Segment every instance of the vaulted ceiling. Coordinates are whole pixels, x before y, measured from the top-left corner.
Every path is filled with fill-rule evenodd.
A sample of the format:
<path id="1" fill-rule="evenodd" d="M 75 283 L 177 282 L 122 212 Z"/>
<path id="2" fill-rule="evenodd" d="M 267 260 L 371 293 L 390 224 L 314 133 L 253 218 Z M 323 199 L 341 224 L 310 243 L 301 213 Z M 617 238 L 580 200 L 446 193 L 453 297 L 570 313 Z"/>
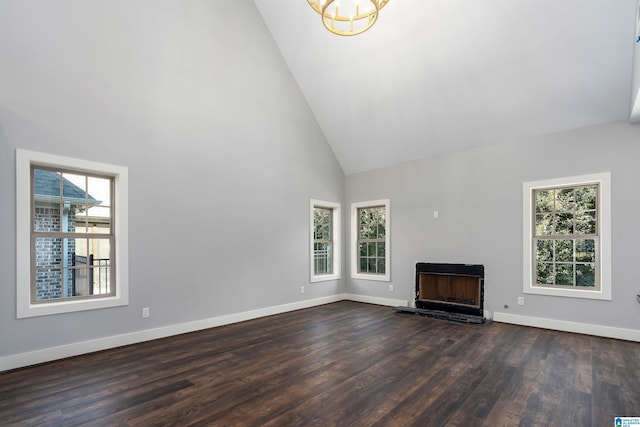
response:
<path id="1" fill-rule="evenodd" d="M 256 5 L 333 150 L 347 175 L 417 159 L 499 143 L 517 143 L 524 138 L 612 121 L 628 119 L 631 99 L 632 52 L 634 47 L 637 0 L 390 0 L 372 29 L 358 36 L 342 37 L 331 34 L 322 25 L 320 17 L 304 0 L 255 0 Z"/>

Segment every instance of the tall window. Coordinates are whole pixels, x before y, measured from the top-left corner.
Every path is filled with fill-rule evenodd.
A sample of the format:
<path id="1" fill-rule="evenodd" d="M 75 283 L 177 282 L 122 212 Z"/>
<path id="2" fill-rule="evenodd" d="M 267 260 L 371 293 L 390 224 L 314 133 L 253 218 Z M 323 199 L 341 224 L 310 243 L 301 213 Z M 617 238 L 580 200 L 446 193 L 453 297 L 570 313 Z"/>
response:
<path id="1" fill-rule="evenodd" d="M 599 242 L 597 219 L 597 212 L 599 188 L 598 183 L 588 185 L 563 187 L 548 189 L 536 189 L 533 193 L 533 199 L 535 215 L 535 224 L 533 241 L 536 267 L 534 271 L 536 286 L 559 286 L 580 287 L 598 289 L 601 285 L 596 273 Z"/>
<path id="2" fill-rule="evenodd" d="M 607 299 L 610 292 L 608 243 L 609 217 L 608 174 L 598 175 L 525 184 L 525 194 L 530 199 L 527 207 L 530 211 L 528 223 L 529 233 L 528 243 L 530 248 L 528 256 L 529 275 L 525 292 Z"/>
<path id="3" fill-rule="evenodd" d="M 314 214 L 314 275 L 324 275 L 333 273 L 333 242 L 332 231 L 333 227 L 332 214 L 332 209 L 321 207 L 314 207 Z"/>
<path id="4" fill-rule="evenodd" d="M 317 200 L 311 200 L 310 207 L 311 217 L 310 221 L 311 225 L 310 242 L 311 240 L 310 261 L 311 268 L 310 275 L 310 281 L 314 282 L 338 279 L 340 275 L 340 205 L 336 203 Z"/>
<path id="5" fill-rule="evenodd" d="M 112 272 L 116 269 L 113 226 L 113 206 L 114 177 L 103 176 L 31 165 L 31 244 L 33 249 L 31 255 L 31 303 L 42 303 L 78 298 L 113 296 L 116 285 Z"/>
<path id="6" fill-rule="evenodd" d="M 390 251 L 389 245 L 390 239 L 389 220 L 390 208 L 388 199 L 371 202 L 357 203 L 352 204 L 352 277 L 357 278 L 390 281 Z"/>
<path id="7" fill-rule="evenodd" d="M 21 150 L 17 150 L 17 216 L 18 240 L 17 244 L 18 266 L 17 302 L 18 318 L 123 305 L 128 304 L 128 292 L 126 254 L 127 250 L 126 192 L 127 170 L 121 167 Z"/>

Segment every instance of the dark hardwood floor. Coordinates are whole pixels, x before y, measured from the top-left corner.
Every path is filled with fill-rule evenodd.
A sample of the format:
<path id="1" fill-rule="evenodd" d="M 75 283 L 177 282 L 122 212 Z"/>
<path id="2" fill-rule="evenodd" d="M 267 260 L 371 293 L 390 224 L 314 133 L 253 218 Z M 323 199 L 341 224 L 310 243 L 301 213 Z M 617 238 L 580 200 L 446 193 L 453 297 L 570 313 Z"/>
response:
<path id="1" fill-rule="evenodd" d="M 351 302 L 341 302 L 332 304 L 29 367 L 0 374 L 0 425 L 103 426 L 476 426 L 614 426 L 614 416 L 640 416 L 640 344 L 496 323 L 483 326 L 460 324 L 394 312 L 391 308 Z"/>

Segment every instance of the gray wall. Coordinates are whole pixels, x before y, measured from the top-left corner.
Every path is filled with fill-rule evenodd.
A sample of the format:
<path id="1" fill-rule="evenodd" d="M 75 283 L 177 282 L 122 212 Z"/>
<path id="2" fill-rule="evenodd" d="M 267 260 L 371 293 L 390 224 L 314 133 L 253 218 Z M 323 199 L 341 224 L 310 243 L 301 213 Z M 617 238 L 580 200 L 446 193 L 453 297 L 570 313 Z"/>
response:
<path id="1" fill-rule="evenodd" d="M 0 356 L 325 296 L 344 292 L 344 280 L 309 284 L 309 198 L 341 202 L 344 197 L 344 175 L 252 1 L 248 0 L 131 1 L 5 0 L 0 3 L 0 269 Z M 16 320 L 15 191 L 15 148 L 20 148 L 127 166 L 129 170 L 130 305 L 124 307 Z M 141 319 L 141 307 L 151 307 L 151 319 Z"/>
<path id="2" fill-rule="evenodd" d="M 640 306 L 634 298 L 640 291 L 637 269 L 639 252 L 640 230 L 638 226 L 640 171 L 640 127 L 622 122 L 550 135 L 512 144 L 495 146 L 441 157 L 426 159 L 395 167 L 346 176 L 346 210 L 354 202 L 386 198 L 391 199 L 392 237 L 391 245 L 393 293 L 389 291 L 389 283 L 350 280 L 348 291 L 356 294 L 405 300 L 413 299 L 415 261 L 485 264 L 485 309 L 523 315 L 640 330 Z M 522 182 L 600 172 L 611 171 L 612 192 L 612 302 L 523 294 L 522 225 Z M 517 296 L 525 296 L 525 306 L 517 306 Z M 439 211 L 439 219 L 433 219 L 433 211 Z"/>
<path id="3" fill-rule="evenodd" d="M 483 263 L 487 271 L 486 306 L 497 312 L 507 303 L 512 313 L 637 329 L 640 307 L 633 298 L 640 288 L 635 269 L 640 228 L 635 225 L 640 206 L 635 190 L 639 182 L 640 128 L 621 122 L 441 157 L 345 177 L 251 0 L 134 1 L 4 0 L 0 5 L 0 247 L 0 356 L 347 292 L 370 296 L 407 300 L 412 298 L 414 261 Z M 125 307 L 17 320 L 15 316 L 15 148 L 21 148 L 128 166 L 130 178 L 130 304 Z M 522 292 L 522 181 L 603 171 L 612 171 L 613 199 L 613 300 L 609 302 L 526 295 L 525 307 L 514 304 Z M 343 203 L 345 248 L 349 248 L 349 203 L 390 197 L 392 217 L 392 293 L 387 282 L 351 281 L 348 262 L 343 262 L 343 280 L 309 284 L 308 225 L 310 197 Z M 151 307 L 151 319 L 141 319 L 141 307 Z"/>

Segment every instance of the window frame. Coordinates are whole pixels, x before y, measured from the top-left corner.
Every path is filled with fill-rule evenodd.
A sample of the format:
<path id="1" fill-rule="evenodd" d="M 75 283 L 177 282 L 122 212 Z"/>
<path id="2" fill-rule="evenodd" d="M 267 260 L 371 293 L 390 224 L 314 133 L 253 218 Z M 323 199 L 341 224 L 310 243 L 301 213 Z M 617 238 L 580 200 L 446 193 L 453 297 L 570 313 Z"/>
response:
<path id="1" fill-rule="evenodd" d="M 26 150 L 16 149 L 16 246 L 17 268 L 16 295 L 16 318 L 24 318 L 89 310 L 128 305 L 129 294 L 128 285 L 128 169 L 125 167 Z M 80 298 L 32 302 L 32 217 L 31 213 L 33 196 L 32 189 L 32 166 L 57 169 L 84 174 L 113 177 L 113 211 L 112 222 L 115 257 L 114 262 L 116 267 L 114 272 L 115 294 L 102 297 Z"/>
<path id="2" fill-rule="evenodd" d="M 523 183 L 523 293 L 545 295 L 604 300 L 611 300 L 612 296 L 611 275 L 611 181 L 609 172 L 527 182 Z M 534 284 L 535 254 L 533 246 L 535 242 L 534 229 L 535 225 L 534 204 L 534 191 L 569 187 L 578 187 L 586 185 L 597 185 L 599 189 L 597 212 L 597 225 L 599 245 L 596 249 L 596 271 L 598 275 L 596 281 L 599 285 L 599 289 L 591 289 L 563 287 L 555 287 Z"/>
<path id="3" fill-rule="evenodd" d="M 323 281 L 337 280 L 341 278 L 341 248 L 342 244 L 341 239 L 341 204 L 339 203 L 314 199 L 310 199 L 310 248 L 309 252 L 310 256 L 310 283 L 322 282 Z M 333 250 L 332 257 L 333 272 L 328 274 L 315 274 L 315 268 L 314 245 L 315 240 L 314 229 L 315 224 L 314 213 L 315 208 L 331 209 L 331 218 L 332 224 L 331 228 L 332 246 Z"/>
<path id="4" fill-rule="evenodd" d="M 391 228 L 390 199 L 351 203 L 351 255 L 350 259 L 351 263 L 351 277 L 354 279 L 360 279 L 376 281 L 391 281 L 391 263 L 390 252 Z M 358 267 L 359 256 L 358 243 L 359 222 L 358 213 L 358 209 L 365 208 L 381 207 L 385 207 L 385 274 L 360 273 Z"/>

